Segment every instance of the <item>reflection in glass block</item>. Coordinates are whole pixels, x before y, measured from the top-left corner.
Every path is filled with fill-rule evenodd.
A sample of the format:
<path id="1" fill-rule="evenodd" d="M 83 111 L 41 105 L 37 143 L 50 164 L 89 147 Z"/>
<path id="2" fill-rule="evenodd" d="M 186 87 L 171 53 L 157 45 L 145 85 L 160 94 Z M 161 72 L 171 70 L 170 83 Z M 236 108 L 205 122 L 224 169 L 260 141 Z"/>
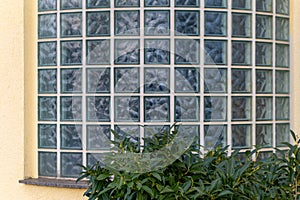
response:
<path id="1" fill-rule="evenodd" d="M 276 17 L 276 40 L 289 40 L 289 18 L 286 18 Z"/>
<path id="2" fill-rule="evenodd" d="M 250 10 L 251 8 L 251 6 L 252 0 L 232 0 L 232 9 L 237 9 L 246 10 Z"/>
<path id="3" fill-rule="evenodd" d="M 87 165 L 88 167 L 92 167 L 94 165 L 98 162 L 101 164 L 99 165 L 103 164 L 103 160 L 105 155 L 100 153 L 87 153 Z"/>
<path id="4" fill-rule="evenodd" d="M 106 8 L 110 7 L 110 0 L 87 0 L 87 8 Z"/>
<path id="5" fill-rule="evenodd" d="M 175 68 L 175 91 L 178 92 L 192 93 L 201 91 L 200 90 L 200 76 L 199 71 L 195 68 Z"/>
<path id="6" fill-rule="evenodd" d="M 90 36 L 109 36 L 110 34 L 110 12 L 88 12 L 86 13 L 87 17 L 87 29 L 86 27 L 87 35 Z"/>
<path id="7" fill-rule="evenodd" d="M 200 109 L 199 101 L 199 97 L 189 96 L 179 96 L 175 97 L 175 121 L 188 121 L 190 122 L 199 121 L 200 115 L 199 109 Z"/>
<path id="8" fill-rule="evenodd" d="M 199 0 L 176 0 L 175 3 L 176 7 L 198 7 L 199 5 Z"/>
<path id="9" fill-rule="evenodd" d="M 160 35 L 158 36 L 165 35 L 169 35 L 170 31 L 170 15 L 169 11 L 145 11 L 145 16 L 144 20 L 145 20 L 144 24 L 145 28 L 145 35 Z"/>
<path id="10" fill-rule="evenodd" d="M 115 92 L 122 93 L 135 92 L 139 92 L 140 83 L 139 78 L 139 68 L 115 68 L 115 87 L 114 85 Z"/>
<path id="11" fill-rule="evenodd" d="M 276 97 L 276 120 L 289 120 L 290 116 L 290 105 L 289 98 L 287 97 Z"/>
<path id="12" fill-rule="evenodd" d="M 80 153 L 61 153 L 61 176 L 64 177 L 78 177 L 78 174 L 80 174 L 82 170 L 82 167 L 79 165 L 82 165 L 82 154 Z"/>
<path id="13" fill-rule="evenodd" d="M 273 130 L 272 125 L 258 124 L 256 126 L 256 145 L 260 147 L 271 147 L 272 145 L 272 141 L 273 135 L 272 137 Z"/>
<path id="14" fill-rule="evenodd" d="M 251 37 L 251 15 L 249 14 L 233 13 L 232 16 L 232 36 L 237 37 Z"/>
<path id="15" fill-rule="evenodd" d="M 64 41 L 62 42 L 61 43 L 61 51 L 62 49 L 61 56 L 61 64 L 64 65 L 78 65 L 82 64 L 82 42 L 80 41 Z"/>
<path id="16" fill-rule="evenodd" d="M 271 16 L 261 15 L 256 15 L 256 38 L 272 39 L 272 18 Z"/>
<path id="17" fill-rule="evenodd" d="M 227 32 L 227 14 L 222 12 L 205 12 L 205 35 L 214 36 L 226 36 Z M 211 3 L 211 0 L 210 1 Z"/>
<path id="18" fill-rule="evenodd" d="M 38 119 L 41 121 L 56 121 L 57 117 L 57 101 L 56 97 L 39 97 L 38 100 Z"/>
<path id="19" fill-rule="evenodd" d="M 143 0 L 145 1 L 144 5 L 145 3 L 145 7 L 165 7 L 170 6 L 170 4 L 169 0 Z"/>
<path id="20" fill-rule="evenodd" d="M 175 63 L 178 64 L 198 64 L 200 61 L 200 42 L 199 40 L 185 39 L 175 39 Z"/>
<path id="21" fill-rule="evenodd" d="M 169 68 L 146 68 L 144 77 L 145 77 L 144 85 L 144 89 L 145 93 L 169 93 L 170 89 L 170 72 Z"/>
<path id="22" fill-rule="evenodd" d="M 251 144 L 251 125 L 232 125 L 232 147 L 235 148 L 250 148 Z"/>
<path id="23" fill-rule="evenodd" d="M 291 142 L 290 137 L 290 125 L 288 124 L 276 124 L 276 146 L 286 146 L 281 143 L 285 142 L 289 142 L 289 143 Z"/>
<path id="24" fill-rule="evenodd" d="M 272 64 L 272 44 L 270 43 L 263 43 L 257 42 L 256 45 L 256 65 L 259 66 L 271 66 Z"/>
<path id="25" fill-rule="evenodd" d="M 120 40 L 115 40 L 115 61 L 114 59 L 115 64 L 139 64 L 139 53 L 140 49 L 139 40 L 133 39 L 118 39 Z"/>
<path id="26" fill-rule="evenodd" d="M 227 118 L 227 98 L 225 97 L 205 97 L 204 100 L 204 120 L 207 121 L 225 121 Z"/>
<path id="27" fill-rule="evenodd" d="M 218 65 L 226 64 L 227 62 L 227 45 L 226 41 L 219 41 L 205 40 L 205 64 Z"/>
<path id="28" fill-rule="evenodd" d="M 57 8 L 57 0 L 38 0 L 38 11 L 41 11 L 39 12 L 43 11 L 56 10 Z"/>
<path id="29" fill-rule="evenodd" d="M 135 97 L 131 96 L 132 97 L 115 97 L 115 103 L 114 107 L 115 113 L 115 121 L 122 122 L 130 122 L 139 121 L 140 117 L 139 113 L 140 111 L 140 101 L 139 97 Z"/>
<path id="30" fill-rule="evenodd" d="M 38 127 L 38 146 L 39 148 L 43 148 L 56 149 L 57 145 L 57 134 L 56 125 L 54 124 L 39 124 Z"/>
<path id="31" fill-rule="evenodd" d="M 147 39 L 146 41 L 145 39 L 145 64 L 169 64 L 170 60 L 170 41 L 166 39 L 156 40 L 151 39 Z"/>
<path id="32" fill-rule="evenodd" d="M 88 125 L 87 128 L 87 149 L 90 150 L 94 150 L 109 149 L 111 144 L 110 139 L 110 129 L 111 129 L 110 125 Z"/>
<path id="33" fill-rule="evenodd" d="M 61 69 L 61 92 L 64 93 L 77 93 L 82 91 L 82 70 L 80 69 Z"/>
<path id="34" fill-rule="evenodd" d="M 38 43 L 38 65 L 41 66 L 55 66 L 57 63 L 57 43 L 55 42 L 42 42 Z"/>
<path id="35" fill-rule="evenodd" d="M 256 93 L 272 93 L 272 71 L 268 70 L 256 70 Z"/>
<path id="36" fill-rule="evenodd" d="M 256 0 L 256 11 L 269 12 L 273 11 L 272 10 L 272 0 Z"/>
<path id="37" fill-rule="evenodd" d="M 145 115 L 144 113 L 146 123 L 147 122 L 158 121 L 162 122 L 166 122 L 170 121 L 170 112 L 169 114 L 170 108 L 170 101 L 169 97 L 144 97 L 145 110 L 144 108 Z"/>
<path id="38" fill-rule="evenodd" d="M 140 18 L 139 11 L 115 11 L 115 35 L 139 35 L 140 23 Z"/>
<path id="39" fill-rule="evenodd" d="M 167 131 L 168 132 L 170 131 L 170 127 L 166 125 L 146 125 L 148 126 L 144 126 L 144 130 L 145 140 L 147 140 L 147 138 L 150 138 L 155 135 L 163 133 Z"/>
<path id="40" fill-rule="evenodd" d="M 289 0 L 276 0 L 276 13 L 280 14 L 284 14 L 288 15 L 289 13 L 289 5 L 290 7 L 289 2 Z"/>
<path id="41" fill-rule="evenodd" d="M 209 8 L 210 7 L 215 8 L 213 7 L 218 7 L 222 8 L 227 7 L 227 0 L 205 0 L 205 7 Z"/>
<path id="42" fill-rule="evenodd" d="M 81 36 L 82 34 L 82 14 L 80 13 L 63 13 L 65 14 L 61 14 L 61 37 L 74 37 Z"/>
<path id="43" fill-rule="evenodd" d="M 232 97 L 232 120 L 236 121 L 239 120 L 250 120 L 251 118 L 251 97 Z"/>
<path id="44" fill-rule="evenodd" d="M 74 96 L 72 97 L 61 97 L 61 120 L 64 121 L 78 121 L 82 120 L 82 97 Z"/>
<path id="45" fill-rule="evenodd" d="M 252 84 L 251 77 L 251 70 L 236 69 L 232 69 L 232 76 L 231 80 L 232 86 L 232 93 L 250 93 L 251 91 L 251 86 L 252 88 L 251 82 Z"/>
<path id="46" fill-rule="evenodd" d="M 175 27 L 176 33 L 174 34 L 182 35 L 180 34 L 187 35 L 199 35 L 200 27 L 199 29 L 200 21 L 200 16 L 198 11 L 175 11 Z"/>
<path id="47" fill-rule="evenodd" d="M 101 97 L 97 96 L 95 97 L 87 97 L 87 120 L 90 121 L 101 121 L 106 122 L 110 121 L 110 97 Z"/>
<path id="48" fill-rule="evenodd" d="M 289 81 L 290 83 L 289 78 L 289 71 L 276 71 L 276 86 L 275 84 L 276 88 L 276 93 L 278 94 L 282 93 L 280 94 L 288 94 L 289 92 L 289 85 L 290 87 Z"/>
<path id="49" fill-rule="evenodd" d="M 204 71 L 204 81 L 205 93 L 225 93 L 227 90 L 227 70 L 225 69 L 221 69 L 215 68 L 217 69 L 211 68 L 212 69 L 205 68 Z"/>
<path id="50" fill-rule="evenodd" d="M 61 125 L 61 148 L 64 149 L 82 149 L 82 126 L 80 125 Z"/>
<path id="51" fill-rule="evenodd" d="M 61 0 L 61 9 L 77 9 L 82 8 L 82 0 Z"/>
<path id="52" fill-rule="evenodd" d="M 56 153 L 46 152 L 39 152 L 38 155 L 38 167 L 39 165 L 38 174 L 40 176 L 47 176 L 56 177 L 57 175 L 57 155 Z"/>
<path id="53" fill-rule="evenodd" d="M 109 64 L 110 62 L 110 40 L 88 40 L 87 43 L 87 54 L 86 58 L 87 60 L 87 64 L 91 65 L 102 64 Z"/>
<path id="54" fill-rule="evenodd" d="M 232 64 L 235 65 L 251 65 L 251 59 L 252 61 L 251 54 L 252 56 L 251 47 L 251 42 L 244 42 L 232 41 Z"/>
<path id="55" fill-rule="evenodd" d="M 276 44 L 276 66 L 279 67 L 289 67 L 289 61 L 290 57 L 289 52 L 289 45 L 280 44 Z"/>
<path id="56" fill-rule="evenodd" d="M 39 15 L 38 20 L 38 34 L 39 38 L 55 38 L 57 35 L 57 21 L 56 14 L 48 14 L 46 15 Z"/>
<path id="57" fill-rule="evenodd" d="M 140 3 L 139 0 L 115 0 L 115 7 L 139 7 L 140 4 L 138 3 Z"/>
<path id="58" fill-rule="evenodd" d="M 204 125 L 205 136 L 205 140 L 204 144 L 205 148 L 210 150 L 211 149 L 218 147 L 218 146 L 225 147 L 227 143 L 227 126 L 225 125 L 206 125 L 205 127 Z"/>
<path id="59" fill-rule="evenodd" d="M 273 111 L 272 106 L 273 108 L 272 102 L 273 102 L 271 97 L 256 97 L 256 120 L 272 120 L 272 115 Z"/>
<path id="60" fill-rule="evenodd" d="M 39 93 L 56 93 L 57 91 L 57 70 L 55 69 L 45 69 L 41 70 L 38 70 L 38 83 Z"/>
<path id="61" fill-rule="evenodd" d="M 90 93 L 109 93 L 110 91 L 110 69 L 108 68 L 88 68 L 86 74 L 87 72 L 87 92 Z"/>
<path id="62" fill-rule="evenodd" d="M 196 125 L 177 125 L 174 127 L 177 132 L 177 135 L 178 139 L 183 139 L 187 142 L 189 143 L 187 144 L 191 146 L 189 147 L 193 147 L 197 148 L 199 147 L 194 145 L 200 145 L 200 127 Z"/>

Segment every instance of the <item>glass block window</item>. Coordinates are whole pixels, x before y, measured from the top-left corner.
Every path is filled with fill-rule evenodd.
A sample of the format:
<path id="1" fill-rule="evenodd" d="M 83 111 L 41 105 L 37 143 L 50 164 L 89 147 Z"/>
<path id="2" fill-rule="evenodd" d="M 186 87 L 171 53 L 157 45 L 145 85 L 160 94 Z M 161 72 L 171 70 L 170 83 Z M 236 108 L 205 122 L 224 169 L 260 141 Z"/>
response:
<path id="1" fill-rule="evenodd" d="M 140 0 L 38 0 L 38 30 L 37 34 L 38 42 L 37 74 L 38 78 L 38 127 L 37 131 L 38 143 L 38 172 L 41 177 L 75 178 L 81 170 L 77 164 L 90 165 L 102 159 L 105 152 L 109 152 L 112 146 L 109 140 L 114 138 L 111 129 L 116 130 L 120 137 L 126 137 L 137 144 L 138 149 L 142 149 L 145 144 L 144 139 L 163 130 L 176 129 L 182 135 L 188 134 L 192 142 L 202 145 L 206 150 L 219 146 L 229 146 L 229 155 L 233 149 L 247 150 L 259 145 L 267 152 L 272 151 L 271 147 L 281 147 L 281 143 L 289 140 L 290 116 L 290 39 L 289 0 Z"/>

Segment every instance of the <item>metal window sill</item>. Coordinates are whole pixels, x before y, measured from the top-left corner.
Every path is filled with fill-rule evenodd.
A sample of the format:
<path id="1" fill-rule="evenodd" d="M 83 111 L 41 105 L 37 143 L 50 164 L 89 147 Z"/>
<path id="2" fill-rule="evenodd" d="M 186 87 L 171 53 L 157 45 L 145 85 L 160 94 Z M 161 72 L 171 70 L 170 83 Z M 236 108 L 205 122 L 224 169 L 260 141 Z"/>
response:
<path id="1" fill-rule="evenodd" d="M 81 189 L 85 189 L 88 187 L 88 183 L 87 181 L 83 181 L 77 182 L 74 180 L 57 179 L 43 178 L 27 178 L 29 179 L 19 180 L 19 183 L 30 185 L 43 186 L 51 187 L 66 188 Z"/>

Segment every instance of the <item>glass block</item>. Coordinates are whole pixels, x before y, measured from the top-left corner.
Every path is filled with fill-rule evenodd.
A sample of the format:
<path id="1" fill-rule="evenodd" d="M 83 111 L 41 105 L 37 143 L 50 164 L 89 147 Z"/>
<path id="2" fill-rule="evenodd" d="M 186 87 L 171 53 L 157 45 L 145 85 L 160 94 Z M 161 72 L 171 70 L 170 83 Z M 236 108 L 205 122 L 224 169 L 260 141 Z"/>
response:
<path id="1" fill-rule="evenodd" d="M 108 68 L 88 68 L 86 72 L 87 76 L 87 92 L 90 93 L 109 93 L 110 91 L 110 69 Z"/>
<path id="2" fill-rule="evenodd" d="M 200 73 L 198 69 L 194 68 L 185 68 L 181 67 L 183 68 L 175 68 L 175 92 L 194 93 L 198 93 L 200 90 Z"/>
<path id="3" fill-rule="evenodd" d="M 251 54 L 252 56 L 251 46 L 251 42 L 250 42 L 232 41 L 232 64 L 235 65 L 246 66 L 250 66 L 251 64 L 252 59 Z"/>
<path id="4" fill-rule="evenodd" d="M 227 6 L 227 0 L 205 0 L 205 7 L 208 8 L 226 8 Z"/>
<path id="5" fill-rule="evenodd" d="M 72 177 L 76 178 L 81 173 L 82 169 L 82 168 L 80 165 L 84 164 L 82 162 L 82 154 L 80 153 L 61 153 L 61 176 L 64 177 Z"/>
<path id="6" fill-rule="evenodd" d="M 252 9 L 251 8 L 252 0 L 232 0 L 232 9 L 248 10 Z"/>
<path id="7" fill-rule="evenodd" d="M 57 145 L 57 132 L 56 125 L 54 124 L 39 124 L 38 127 L 38 146 L 39 148 L 43 148 L 56 149 Z"/>
<path id="8" fill-rule="evenodd" d="M 145 64 L 169 64 L 170 62 L 170 41 L 167 39 L 156 40 L 154 39 L 145 39 Z"/>
<path id="9" fill-rule="evenodd" d="M 122 122 L 138 122 L 140 119 L 140 113 L 139 115 L 140 109 L 140 101 L 139 97 L 129 96 L 131 97 L 115 97 L 115 103 L 114 107 L 115 115 L 115 121 Z"/>
<path id="10" fill-rule="evenodd" d="M 272 10 L 272 0 L 256 0 L 256 11 L 267 12 L 271 12 Z"/>
<path id="11" fill-rule="evenodd" d="M 272 37 L 272 18 L 271 16 L 261 15 L 256 15 L 256 38 L 269 39 L 273 38 Z"/>
<path id="12" fill-rule="evenodd" d="M 93 121 L 106 122 L 110 121 L 110 97 L 102 97 L 95 96 L 97 97 L 87 97 L 87 120 L 89 121 Z"/>
<path id="13" fill-rule="evenodd" d="M 56 66 L 57 64 L 57 43 L 55 42 L 42 42 L 38 43 L 38 65 L 41 66 Z"/>
<path id="14" fill-rule="evenodd" d="M 57 0 L 38 0 L 38 11 L 40 12 L 45 11 L 56 10 L 57 8 Z"/>
<path id="15" fill-rule="evenodd" d="M 40 69 L 42 70 L 38 70 L 38 90 L 40 94 L 49 93 L 56 93 L 57 91 L 57 70 L 55 69 Z"/>
<path id="16" fill-rule="evenodd" d="M 276 17 L 276 40 L 280 40 L 287 41 L 289 40 L 289 18 L 286 18 Z"/>
<path id="17" fill-rule="evenodd" d="M 250 148 L 251 146 L 251 125 L 232 125 L 232 147 L 235 148 Z"/>
<path id="18" fill-rule="evenodd" d="M 39 152 L 38 155 L 38 175 L 41 176 L 47 176 L 56 177 L 57 175 L 57 155 L 56 153 L 46 152 Z"/>
<path id="19" fill-rule="evenodd" d="M 110 0 L 87 0 L 87 8 L 109 8 L 110 6 Z"/>
<path id="20" fill-rule="evenodd" d="M 233 93 L 250 93 L 252 85 L 251 86 L 252 81 L 251 76 L 251 70 L 237 69 L 232 69 L 232 75 L 231 79 L 232 86 L 231 84 L 232 92 Z"/>
<path id="21" fill-rule="evenodd" d="M 219 146 L 224 147 L 227 145 L 227 126 L 225 125 L 205 125 L 204 128 L 205 135 L 204 137 L 205 139 L 204 144 L 205 148 L 210 150 Z"/>
<path id="22" fill-rule="evenodd" d="M 115 11 L 115 35 L 121 35 L 119 36 L 126 35 L 139 35 L 140 29 L 140 16 L 139 11 Z"/>
<path id="23" fill-rule="evenodd" d="M 232 36 L 235 37 L 251 37 L 251 14 L 245 14 L 237 13 L 233 13 L 232 16 Z"/>
<path id="24" fill-rule="evenodd" d="M 39 15 L 38 18 L 38 37 L 41 38 L 56 38 L 57 36 L 57 18 L 56 14 L 48 14 L 46 15 Z"/>
<path id="25" fill-rule="evenodd" d="M 38 100 L 38 117 L 39 121 L 56 121 L 57 119 L 57 101 L 56 97 L 39 97 Z"/>
<path id="26" fill-rule="evenodd" d="M 207 121 L 225 121 L 227 118 L 227 98 L 225 97 L 205 97 L 204 100 L 204 120 Z"/>
<path id="27" fill-rule="evenodd" d="M 175 39 L 175 64 L 198 64 L 200 61 L 200 42 L 199 40 L 185 39 Z"/>
<path id="28" fill-rule="evenodd" d="M 140 83 L 140 79 L 139 77 L 140 75 L 139 68 L 115 68 L 115 81 L 114 85 L 115 92 L 120 93 L 134 93 L 139 92 Z"/>
<path id="29" fill-rule="evenodd" d="M 140 60 L 139 61 L 140 53 L 140 44 L 138 39 L 118 39 L 120 40 L 115 40 L 115 56 L 114 63 L 117 64 L 139 64 Z"/>
<path id="30" fill-rule="evenodd" d="M 199 0 L 176 0 L 175 2 L 175 6 L 178 7 L 198 7 L 199 5 Z"/>
<path id="31" fill-rule="evenodd" d="M 87 64 L 90 65 L 109 64 L 110 64 L 110 40 L 88 40 L 87 43 L 87 56 L 86 54 Z"/>
<path id="32" fill-rule="evenodd" d="M 290 125 L 288 124 L 276 124 L 276 146 L 286 146 L 281 143 L 285 142 L 289 142 L 289 143 L 291 142 L 290 135 Z"/>
<path id="33" fill-rule="evenodd" d="M 82 92 L 82 70 L 80 69 L 61 69 L 61 93 L 78 93 Z"/>
<path id="34" fill-rule="evenodd" d="M 145 71 L 144 78 L 144 92 L 147 93 L 169 93 L 170 91 L 170 72 L 169 68 L 145 68 L 144 73 Z"/>
<path id="35" fill-rule="evenodd" d="M 90 150 L 102 150 L 109 149 L 111 144 L 110 137 L 111 128 L 110 125 L 88 125 L 87 128 L 87 149 Z"/>
<path id="36" fill-rule="evenodd" d="M 61 37 L 78 37 L 82 36 L 82 14 L 80 13 L 64 13 L 62 14 L 61 15 Z"/>
<path id="37" fill-rule="evenodd" d="M 61 0 L 61 9 L 65 10 L 66 9 L 78 9 L 82 8 L 82 0 Z"/>
<path id="38" fill-rule="evenodd" d="M 256 93 L 272 93 L 272 80 L 273 76 L 272 75 L 272 71 L 270 70 L 256 70 Z"/>
<path id="39" fill-rule="evenodd" d="M 76 96 L 72 96 L 74 97 L 61 97 L 61 121 L 81 121 L 82 119 L 82 97 Z"/>
<path id="40" fill-rule="evenodd" d="M 200 101 L 199 97 L 191 96 L 176 96 L 175 99 L 175 121 L 179 122 L 181 121 L 185 121 L 192 122 L 199 121 L 200 117 L 200 111 L 199 113 L 200 108 L 199 101 Z"/>
<path id="41" fill-rule="evenodd" d="M 115 0 L 115 7 L 139 7 L 140 5 L 140 1 L 138 0 Z"/>
<path id="42" fill-rule="evenodd" d="M 256 160 L 258 161 L 265 160 L 271 157 L 273 153 L 274 152 L 266 151 L 260 151 L 258 155 L 257 156 Z"/>
<path id="43" fill-rule="evenodd" d="M 210 65 L 225 65 L 227 62 L 227 42 L 225 41 L 209 40 L 205 40 L 205 64 Z"/>
<path id="44" fill-rule="evenodd" d="M 144 0 L 144 3 L 145 7 L 166 7 L 170 6 L 170 4 L 169 0 Z"/>
<path id="45" fill-rule="evenodd" d="M 273 130 L 272 125 L 264 124 L 257 124 L 256 127 L 256 145 L 260 147 L 272 147 L 272 143 L 273 135 L 272 137 Z"/>
<path id="46" fill-rule="evenodd" d="M 165 35 L 169 35 L 170 33 L 170 15 L 169 11 L 145 11 L 144 23 L 145 29 L 145 35 L 159 35 L 157 36 Z"/>
<path id="47" fill-rule="evenodd" d="M 205 93 L 226 93 L 227 89 L 227 71 L 226 69 L 212 68 L 205 68 L 204 71 L 204 85 Z"/>
<path id="48" fill-rule="evenodd" d="M 190 145 L 190 147 L 200 148 L 199 147 L 194 145 L 200 145 L 200 127 L 196 125 L 177 125 L 174 127 L 177 132 L 177 135 L 178 139 L 184 139 L 186 143 L 185 142 L 185 146 L 188 142 L 188 145 Z"/>
<path id="49" fill-rule="evenodd" d="M 273 101 L 272 97 L 256 97 L 256 119 L 257 121 L 264 120 L 272 120 L 273 109 Z"/>
<path id="50" fill-rule="evenodd" d="M 276 44 L 276 66 L 279 67 L 287 67 L 285 68 L 289 67 L 289 62 L 290 58 L 289 51 L 289 45 L 281 44 Z"/>
<path id="51" fill-rule="evenodd" d="M 208 36 L 226 36 L 227 34 L 227 14 L 223 12 L 205 12 L 205 35 Z M 211 3 L 211 0 L 210 1 Z"/>
<path id="52" fill-rule="evenodd" d="M 275 83 L 276 89 L 276 93 L 279 94 L 288 94 L 289 92 L 290 80 L 289 82 L 290 78 L 289 78 L 290 76 L 289 71 L 276 71 L 276 85 Z"/>
<path id="53" fill-rule="evenodd" d="M 170 98 L 168 97 L 144 97 L 144 107 L 145 105 L 144 111 L 145 121 L 148 122 L 166 122 L 170 121 L 170 112 L 169 114 L 170 108 Z"/>
<path id="54" fill-rule="evenodd" d="M 265 43 L 257 42 L 256 45 L 256 65 L 259 66 L 271 66 L 272 64 L 272 44 L 270 43 Z"/>
<path id="55" fill-rule="evenodd" d="M 101 164 L 99 165 L 103 164 L 103 160 L 105 156 L 105 154 L 97 153 L 87 153 L 87 165 L 88 167 L 92 167 L 94 165 L 98 162 Z"/>
<path id="56" fill-rule="evenodd" d="M 80 41 L 62 41 L 61 44 L 61 64 L 64 65 L 81 65 L 82 63 L 82 42 Z"/>
<path id="57" fill-rule="evenodd" d="M 238 121 L 238 120 L 242 121 L 249 120 L 247 121 L 251 120 L 251 108 L 252 110 L 251 103 L 251 97 L 232 97 L 232 120 L 234 121 Z"/>
<path id="58" fill-rule="evenodd" d="M 144 131 L 145 139 L 150 138 L 155 135 L 163 133 L 166 131 L 169 132 L 170 128 L 169 126 L 165 125 L 146 125 L 148 126 L 144 126 Z"/>
<path id="59" fill-rule="evenodd" d="M 289 0 L 276 0 L 276 13 L 280 14 L 284 14 L 288 15 L 289 13 L 289 5 L 290 7 L 289 2 Z"/>
<path id="60" fill-rule="evenodd" d="M 74 150 L 78 149 L 82 149 L 82 126 L 80 125 L 61 125 L 61 149 L 70 149 Z"/>
<path id="61" fill-rule="evenodd" d="M 87 32 L 87 36 L 109 36 L 110 34 L 110 12 L 106 11 L 104 12 L 88 12 L 86 13 L 87 21 L 87 26 L 86 30 Z"/>
<path id="62" fill-rule="evenodd" d="M 129 138 L 131 143 L 132 142 L 135 143 L 139 145 L 140 143 L 140 130 L 139 126 L 134 126 L 120 125 L 116 125 L 114 129 L 115 129 L 115 131 L 118 135 L 120 140 L 121 140 L 125 138 Z"/>
<path id="63" fill-rule="evenodd" d="M 200 15 L 198 11 L 175 11 L 175 34 L 178 35 L 185 35 L 198 36 L 200 31 Z"/>
<path id="64" fill-rule="evenodd" d="M 288 97 L 276 97 L 276 120 L 289 120 L 290 118 L 290 101 Z"/>

